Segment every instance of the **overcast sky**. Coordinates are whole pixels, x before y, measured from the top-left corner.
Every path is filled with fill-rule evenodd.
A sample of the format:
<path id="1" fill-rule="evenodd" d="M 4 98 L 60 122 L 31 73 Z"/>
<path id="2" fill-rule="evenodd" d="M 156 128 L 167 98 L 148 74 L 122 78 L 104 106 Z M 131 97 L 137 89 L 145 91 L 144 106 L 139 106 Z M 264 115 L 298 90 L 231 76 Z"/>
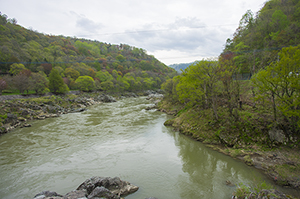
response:
<path id="1" fill-rule="evenodd" d="M 47 34 L 68 36 L 80 38 L 85 38 L 113 44 L 119 44 L 121 43 L 145 49 L 147 53 L 153 55 L 158 59 L 167 65 L 177 63 L 187 63 L 206 58 L 210 58 L 217 57 L 222 51 L 227 38 L 232 38 L 232 35 L 236 29 L 242 16 L 250 9 L 256 14 L 264 4 L 266 0 L 150 0 L 46 0 L 0 0 L 0 10 L 2 14 L 8 15 L 8 18 L 16 18 L 19 25 Z"/>

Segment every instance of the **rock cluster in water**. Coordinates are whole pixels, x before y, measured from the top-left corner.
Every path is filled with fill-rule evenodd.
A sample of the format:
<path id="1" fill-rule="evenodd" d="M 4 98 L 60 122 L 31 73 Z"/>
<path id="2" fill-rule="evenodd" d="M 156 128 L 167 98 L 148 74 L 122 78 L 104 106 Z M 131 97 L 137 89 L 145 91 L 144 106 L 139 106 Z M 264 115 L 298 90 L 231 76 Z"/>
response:
<path id="1" fill-rule="evenodd" d="M 54 95 L 44 96 L 44 100 L 20 100 L 26 98 L 35 98 L 39 97 L 34 95 L 26 96 L 19 95 L 9 96 L 0 96 L 0 108 L 2 108 L 0 115 L 0 135 L 8 132 L 17 127 L 29 127 L 32 125 L 27 123 L 27 121 L 35 119 L 42 120 L 48 118 L 57 117 L 63 114 L 71 113 L 80 112 L 87 110 L 87 107 L 95 104 L 104 103 L 116 102 L 115 98 L 109 95 L 102 93 L 92 93 L 92 95 L 87 94 L 81 95 L 74 92 L 70 94 L 76 94 L 76 97 L 69 97 L 69 95 L 55 96 Z M 163 95 L 160 93 L 163 91 L 156 91 L 149 90 L 140 94 L 148 97 L 146 99 L 151 100 L 155 103 L 162 99 Z M 140 96 L 134 93 L 128 92 L 121 94 L 120 98 L 135 97 Z M 3 112 L 6 118 L 1 120 L 4 117 Z M 154 105 L 151 109 L 156 107 Z"/>
<path id="2" fill-rule="evenodd" d="M 98 198 L 105 199 L 121 199 L 122 196 L 125 196 L 135 192 L 140 188 L 134 185 L 133 185 L 126 181 L 122 181 L 119 177 L 110 178 L 112 177 L 100 177 L 96 176 L 86 180 L 75 190 L 70 192 L 65 195 L 62 195 L 52 191 L 44 191 L 36 195 L 33 199 L 100 199 Z"/>
<path id="3" fill-rule="evenodd" d="M 30 127 L 31 125 L 27 123 L 27 121 L 36 119 L 41 120 L 48 118 L 57 117 L 63 114 L 71 113 L 80 112 L 87 110 L 87 107 L 95 104 L 104 103 L 116 102 L 116 99 L 112 96 L 101 93 L 92 97 L 88 96 L 78 96 L 75 98 L 70 98 L 68 95 L 64 96 L 59 96 L 59 100 L 54 96 L 46 96 L 42 101 L 36 100 L 37 101 L 32 100 L 28 101 L 20 100 L 16 100 L 25 97 L 21 96 L 11 96 L 8 98 L 5 96 L 1 96 L 2 101 L 0 105 L 2 109 L 6 112 L 6 117 L 4 121 L 0 122 L 0 135 L 8 132 L 17 127 Z M 13 102 L 12 99 L 16 99 Z"/>

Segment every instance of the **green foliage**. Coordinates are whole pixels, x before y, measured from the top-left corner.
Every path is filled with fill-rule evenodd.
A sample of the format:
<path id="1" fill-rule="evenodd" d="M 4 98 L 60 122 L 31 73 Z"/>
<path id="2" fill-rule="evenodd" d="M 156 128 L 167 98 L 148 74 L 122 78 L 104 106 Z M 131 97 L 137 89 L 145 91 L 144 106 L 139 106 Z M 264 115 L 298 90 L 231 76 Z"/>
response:
<path id="1" fill-rule="evenodd" d="M 111 90 L 115 87 L 114 86 L 113 82 L 108 80 L 109 81 L 101 82 L 101 84 L 100 84 L 102 89 L 105 91 Z"/>
<path id="2" fill-rule="evenodd" d="M 96 78 L 97 78 L 102 82 L 108 81 L 113 79 L 112 75 L 109 74 L 108 71 L 103 71 L 105 72 L 101 71 L 98 71 L 96 74 Z"/>
<path id="3" fill-rule="evenodd" d="M 40 94 L 39 95 L 47 93 L 49 89 L 47 88 L 48 86 L 49 80 L 48 82 L 47 76 L 42 72 L 38 72 L 40 73 L 32 73 L 31 76 L 31 89 L 34 90 L 35 90 L 36 94 Z"/>
<path id="4" fill-rule="evenodd" d="M 77 87 L 80 91 L 87 91 L 85 92 L 91 91 L 95 89 L 95 83 L 92 77 L 88 76 L 81 76 L 77 78 L 75 82 Z"/>
<path id="5" fill-rule="evenodd" d="M 68 86 L 65 84 L 63 80 L 58 71 L 59 70 L 53 69 L 50 74 L 49 77 L 49 87 L 50 91 L 56 94 L 63 94 L 68 92 L 69 90 Z"/>
<path id="6" fill-rule="evenodd" d="M 258 12 L 256 16 L 249 10 L 246 13 L 242 18 L 239 26 L 234 34 L 233 40 L 228 38 L 224 52 L 234 51 L 239 58 L 239 64 L 244 65 L 242 70 L 247 71 L 253 74 L 267 65 L 277 59 L 277 53 L 282 47 L 294 45 L 298 45 L 300 41 L 300 36 L 299 34 L 300 26 L 298 14 L 300 9 L 298 1 L 290 0 L 283 1 L 273 0 L 266 1 L 262 9 Z M 239 48 L 242 42 L 246 48 Z"/>
<path id="7" fill-rule="evenodd" d="M 16 75 L 20 73 L 21 71 L 26 70 L 26 68 L 23 64 L 19 64 L 15 63 L 11 65 L 10 68 L 9 73 L 13 75 Z"/>
<path id="8" fill-rule="evenodd" d="M 299 109 L 300 105 L 300 80 L 299 76 L 300 54 L 300 45 L 296 47 L 292 47 L 284 48 L 279 54 L 279 61 L 274 62 L 256 74 L 252 81 L 258 87 L 260 92 L 260 96 L 267 98 L 271 98 L 273 102 L 273 108 L 274 118 L 276 121 L 278 109 L 285 117 L 289 119 L 291 124 L 297 123 L 300 128 L 300 113 Z"/>
<path id="9" fill-rule="evenodd" d="M 251 193 L 250 188 L 248 186 L 244 185 L 241 183 L 234 193 L 234 197 L 235 196 L 239 199 L 243 199 L 248 197 Z"/>
<path id="10" fill-rule="evenodd" d="M 109 83 L 104 84 L 105 89 L 112 91 L 122 91 L 124 90 L 133 91 L 141 89 L 160 88 L 165 79 L 175 76 L 176 72 L 162 63 L 152 56 L 147 54 L 145 50 L 140 48 L 136 48 L 125 44 L 114 45 L 96 41 L 60 36 L 51 36 L 42 34 L 32 30 L 28 30 L 16 24 L 16 20 L 8 20 L 6 15 L 0 15 L 0 47 L 0 71 L 5 72 L 9 71 L 15 75 L 26 68 L 34 72 L 43 72 L 49 75 L 52 68 L 58 70 L 61 77 L 66 77 L 65 80 L 71 88 L 75 88 L 75 80 L 80 76 L 89 76 L 95 79 L 100 90 L 100 84 L 107 81 L 112 82 L 113 86 Z M 19 67 L 20 63 L 25 63 L 23 67 Z M 125 74 L 129 74 L 128 76 L 124 78 Z"/>
<path id="11" fill-rule="evenodd" d="M 80 73 L 76 70 L 72 68 L 66 68 L 64 72 L 64 74 L 66 77 L 70 77 L 74 80 L 76 80 L 80 75 Z"/>

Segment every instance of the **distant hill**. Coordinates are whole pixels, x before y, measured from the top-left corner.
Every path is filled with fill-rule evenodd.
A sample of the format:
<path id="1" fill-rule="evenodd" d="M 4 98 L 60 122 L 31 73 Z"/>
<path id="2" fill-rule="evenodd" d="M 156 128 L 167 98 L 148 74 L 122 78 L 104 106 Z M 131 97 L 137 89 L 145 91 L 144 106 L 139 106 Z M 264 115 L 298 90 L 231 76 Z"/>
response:
<path id="1" fill-rule="evenodd" d="M 78 72 L 80 76 L 90 76 L 96 81 L 100 83 L 106 82 L 111 90 L 134 90 L 158 88 L 166 79 L 171 78 L 176 75 L 176 71 L 162 63 L 153 56 L 147 54 L 146 50 L 134 47 L 127 44 L 113 44 L 73 37 L 47 35 L 27 29 L 17 24 L 17 19 L 10 19 L 4 14 L 0 14 L 0 73 L 4 74 L 10 71 L 12 64 L 20 64 L 24 65 L 26 69 L 34 73 L 43 72 L 48 76 L 52 69 L 55 68 L 59 70 L 62 77 L 68 78 L 68 82 L 74 82 L 67 85 L 71 88 L 78 76 L 68 76 L 71 68 Z"/>
<path id="2" fill-rule="evenodd" d="M 177 72 L 181 73 L 181 68 L 183 70 L 190 66 L 190 65 L 194 63 L 194 62 L 190 63 L 185 63 L 175 64 L 169 65 L 169 67 L 174 68 Z"/>

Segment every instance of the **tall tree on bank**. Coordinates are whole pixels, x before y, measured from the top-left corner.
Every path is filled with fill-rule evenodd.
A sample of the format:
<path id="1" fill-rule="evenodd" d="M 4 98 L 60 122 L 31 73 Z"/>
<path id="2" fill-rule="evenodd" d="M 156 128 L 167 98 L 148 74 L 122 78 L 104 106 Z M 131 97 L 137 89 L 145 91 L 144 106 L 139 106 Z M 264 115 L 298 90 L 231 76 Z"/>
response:
<path id="1" fill-rule="evenodd" d="M 267 99 L 271 99 L 272 104 L 273 108 L 274 122 L 277 122 L 278 114 L 282 114 L 289 123 L 290 125 L 295 127 L 298 123 L 298 128 L 300 128 L 300 73 L 300 45 L 295 47 L 291 47 L 283 48 L 279 55 L 279 60 L 266 67 L 265 69 L 261 70 L 254 76 L 252 80 L 259 90 L 260 96 Z"/>
<path id="2" fill-rule="evenodd" d="M 68 86 L 64 83 L 63 79 L 60 75 L 58 70 L 53 68 L 49 76 L 49 87 L 50 91 L 56 94 L 63 94 L 68 92 L 69 90 Z"/>

